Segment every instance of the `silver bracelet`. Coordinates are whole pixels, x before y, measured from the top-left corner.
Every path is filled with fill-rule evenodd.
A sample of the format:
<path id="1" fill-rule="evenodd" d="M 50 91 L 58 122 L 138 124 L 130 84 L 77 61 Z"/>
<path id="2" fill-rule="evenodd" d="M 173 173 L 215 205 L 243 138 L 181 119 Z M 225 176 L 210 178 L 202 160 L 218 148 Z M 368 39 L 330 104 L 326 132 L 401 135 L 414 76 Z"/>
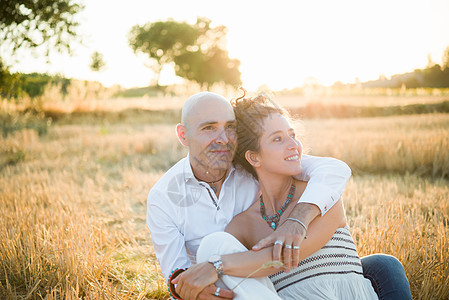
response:
<path id="1" fill-rule="evenodd" d="M 304 228 L 306 232 L 305 239 L 307 239 L 307 226 L 301 221 L 297 219 L 293 218 L 287 218 L 287 220 L 289 220 L 297 222 L 304 227 Z"/>

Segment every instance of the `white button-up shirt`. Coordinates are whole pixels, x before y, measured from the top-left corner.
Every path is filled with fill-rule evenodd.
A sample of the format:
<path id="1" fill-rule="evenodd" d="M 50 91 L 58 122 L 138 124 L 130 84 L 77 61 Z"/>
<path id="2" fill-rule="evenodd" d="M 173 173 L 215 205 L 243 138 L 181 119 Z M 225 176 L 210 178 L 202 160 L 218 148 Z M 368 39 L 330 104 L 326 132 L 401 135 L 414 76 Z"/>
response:
<path id="1" fill-rule="evenodd" d="M 149 193 L 147 201 L 147 224 L 151 232 L 151 236 L 156 255 L 166 281 L 175 268 L 187 268 L 196 262 L 196 253 L 202 238 L 211 233 L 224 230 L 233 217 L 247 209 L 255 201 L 259 186 L 255 178 L 240 167 L 232 166 L 222 186 L 218 198 L 207 183 L 198 180 L 194 177 L 188 156 L 169 169 L 153 187 Z M 318 206 L 323 214 L 333 206 L 340 198 L 351 175 L 349 167 L 342 161 L 331 158 L 321 158 L 302 155 L 302 173 L 297 176 L 298 179 L 308 181 L 307 187 L 298 202 L 312 203 Z"/>

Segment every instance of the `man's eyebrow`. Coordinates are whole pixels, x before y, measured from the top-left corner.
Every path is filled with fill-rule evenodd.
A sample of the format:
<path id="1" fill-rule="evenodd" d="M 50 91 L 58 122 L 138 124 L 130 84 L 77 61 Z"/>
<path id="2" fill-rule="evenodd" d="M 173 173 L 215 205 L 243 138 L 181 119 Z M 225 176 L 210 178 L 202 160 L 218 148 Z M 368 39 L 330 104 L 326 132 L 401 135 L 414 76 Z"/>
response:
<path id="1" fill-rule="evenodd" d="M 208 125 L 214 125 L 219 123 L 216 121 L 206 121 L 201 123 L 200 122 L 199 127 L 202 127 Z M 235 119 L 233 120 L 226 121 L 227 124 L 232 123 L 236 123 L 236 120 Z"/>
<path id="2" fill-rule="evenodd" d="M 208 125 L 213 125 L 219 123 L 215 121 L 206 121 L 201 123 L 200 122 L 199 127 L 202 127 Z"/>

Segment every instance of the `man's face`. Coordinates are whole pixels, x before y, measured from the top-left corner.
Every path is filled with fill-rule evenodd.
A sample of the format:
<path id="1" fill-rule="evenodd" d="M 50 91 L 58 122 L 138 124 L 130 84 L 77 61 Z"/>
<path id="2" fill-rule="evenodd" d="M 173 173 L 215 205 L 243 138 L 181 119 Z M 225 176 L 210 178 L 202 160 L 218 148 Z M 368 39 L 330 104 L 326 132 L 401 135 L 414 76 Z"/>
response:
<path id="1" fill-rule="evenodd" d="M 192 167 L 198 171 L 205 172 L 220 174 L 223 170 L 227 170 L 231 165 L 235 153 L 237 140 L 236 135 L 236 123 L 233 109 L 229 103 L 219 100 L 206 98 L 201 100 L 192 111 L 186 125 L 186 137 L 188 141 L 189 151 L 191 158 Z M 201 170 L 197 168 L 205 168 Z"/>

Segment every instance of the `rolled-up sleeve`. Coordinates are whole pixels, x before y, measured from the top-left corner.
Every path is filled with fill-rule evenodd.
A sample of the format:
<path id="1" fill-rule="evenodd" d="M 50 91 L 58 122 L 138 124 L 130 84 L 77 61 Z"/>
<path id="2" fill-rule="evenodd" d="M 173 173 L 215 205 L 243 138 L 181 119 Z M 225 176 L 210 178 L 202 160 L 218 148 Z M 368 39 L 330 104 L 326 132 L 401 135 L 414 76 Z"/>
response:
<path id="1" fill-rule="evenodd" d="M 172 271 L 177 268 L 187 268 L 191 266 L 191 262 L 186 251 L 184 236 L 180 231 L 175 221 L 176 217 L 170 206 L 164 207 L 164 203 L 167 203 L 166 196 L 161 193 L 150 191 L 147 201 L 147 225 L 151 233 L 151 237 L 154 249 L 164 277 L 167 281 Z"/>
<path id="2" fill-rule="evenodd" d="M 342 194 L 351 175 L 351 170 L 347 164 L 340 160 L 328 157 L 318 157 L 307 155 L 302 155 L 302 173 L 295 178 L 309 182 L 308 183 L 306 189 L 298 201 L 298 203 L 309 203 L 317 205 L 323 215 L 340 199 Z"/>

